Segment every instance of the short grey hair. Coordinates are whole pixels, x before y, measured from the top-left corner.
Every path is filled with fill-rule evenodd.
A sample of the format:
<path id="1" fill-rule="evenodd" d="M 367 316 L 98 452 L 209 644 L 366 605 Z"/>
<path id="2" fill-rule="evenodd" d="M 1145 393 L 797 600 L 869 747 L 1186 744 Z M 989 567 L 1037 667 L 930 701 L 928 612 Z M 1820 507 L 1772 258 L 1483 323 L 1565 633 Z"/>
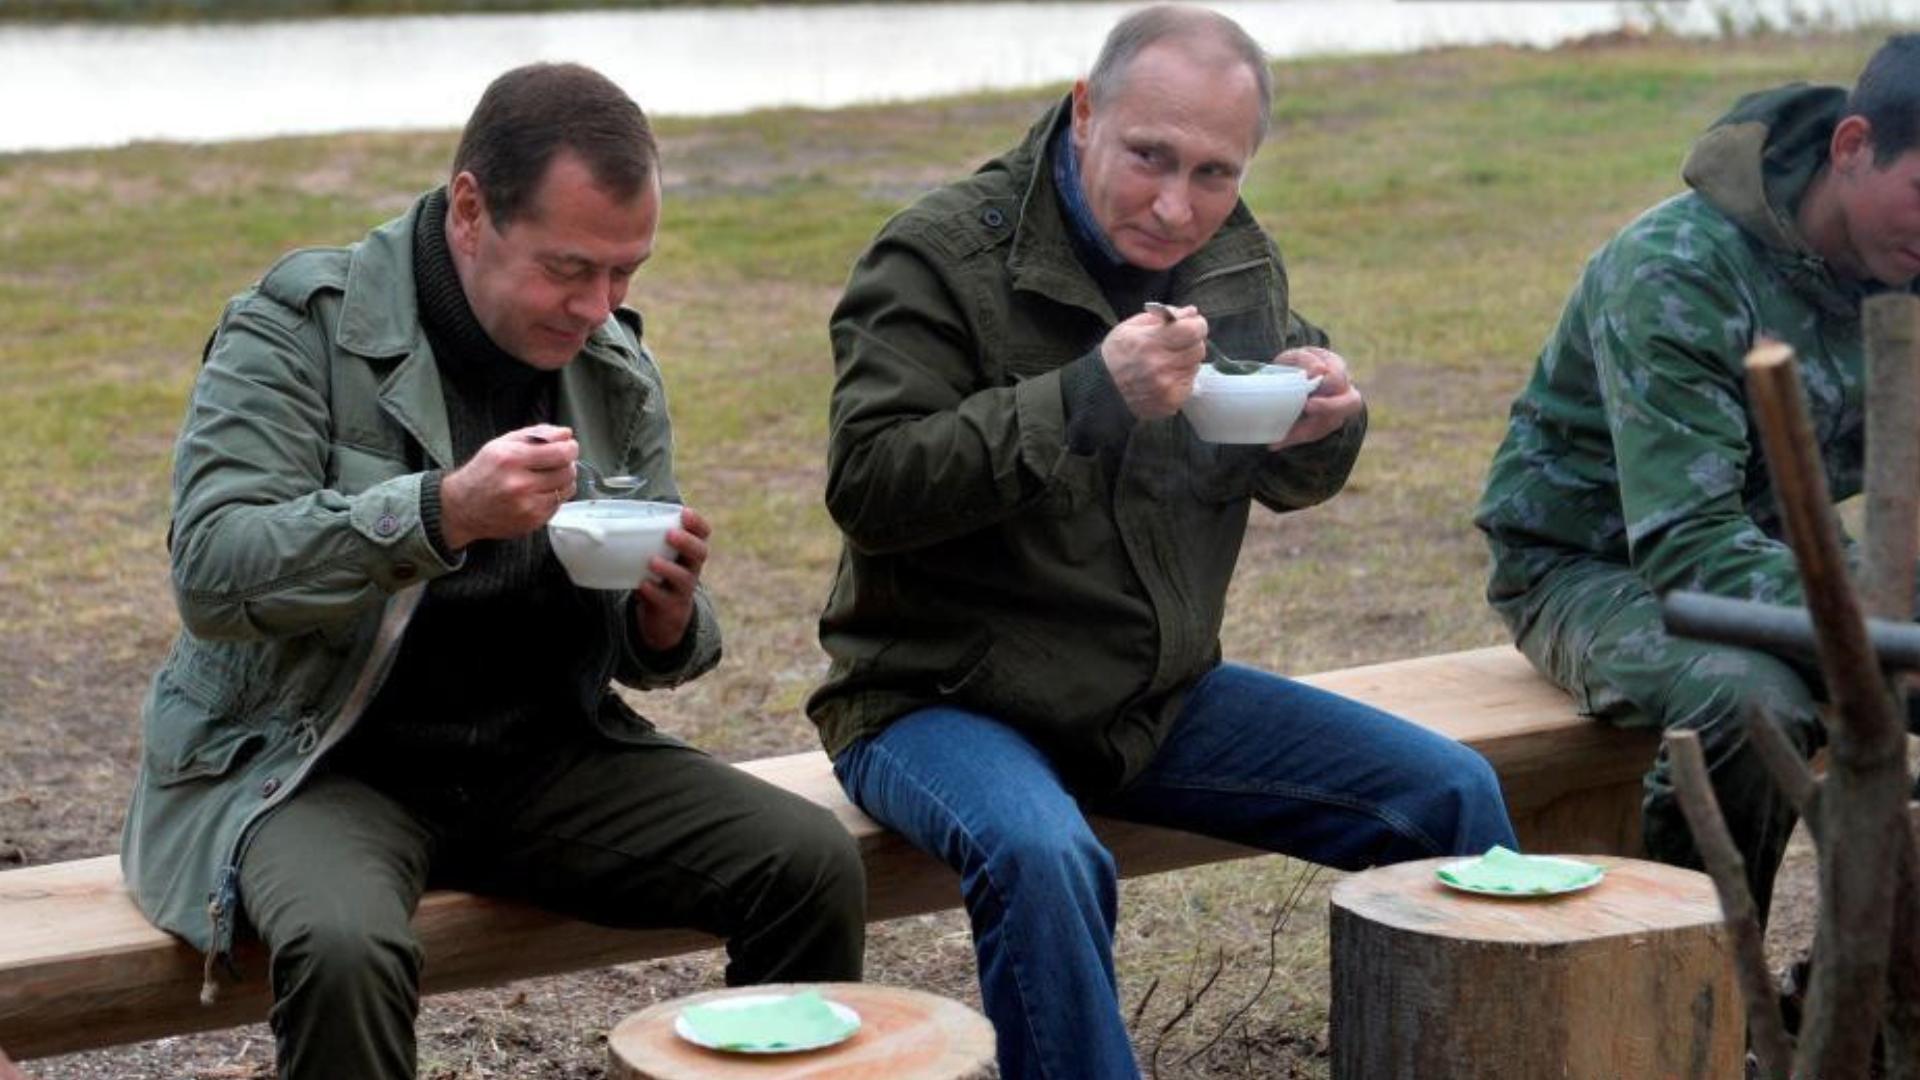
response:
<path id="1" fill-rule="evenodd" d="M 1255 76 L 1259 98 L 1259 116 L 1255 146 L 1263 142 L 1269 130 L 1272 104 L 1272 76 L 1266 55 L 1256 41 L 1235 21 L 1210 9 L 1176 4 L 1159 4 L 1129 13 L 1111 30 L 1087 78 L 1090 100 L 1096 105 L 1117 95 L 1125 81 L 1127 66 L 1147 47 L 1165 40 L 1209 42 L 1225 46 L 1239 62 L 1244 63 Z"/>

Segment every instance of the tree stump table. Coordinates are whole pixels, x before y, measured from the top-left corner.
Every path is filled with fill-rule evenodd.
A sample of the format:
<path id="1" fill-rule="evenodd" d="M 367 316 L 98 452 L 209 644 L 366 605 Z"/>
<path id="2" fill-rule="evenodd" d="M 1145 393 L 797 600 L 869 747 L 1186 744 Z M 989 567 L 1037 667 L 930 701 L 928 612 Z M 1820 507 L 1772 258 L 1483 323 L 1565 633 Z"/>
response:
<path id="1" fill-rule="evenodd" d="M 1557 896 L 1514 898 L 1480 896 L 1444 887 L 1433 874 L 1447 859 L 1423 860 L 1360 872 L 1336 884 L 1331 895 L 1331 1055 L 1334 1080 L 1385 1080 L 1389 1078 L 1546 1077 L 1604 1080 L 1679 1077 L 1713 1080 L 1742 1075 L 1745 1024 L 1732 968 L 1732 950 L 1712 883 L 1704 874 L 1638 860 L 1581 856 L 1605 868 L 1605 878 L 1591 889 Z"/>
<path id="2" fill-rule="evenodd" d="M 624 1019 L 609 1036 L 610 1080 L 913 1080 L 982 1080 L 993 1075 L 994 1031 L 984 1017 L 961 1003 L 927 992 L 877 984 L 831 983 L 802 985 L 766 985 L 713 991 L 657 1004 Z M 860 1029 L 841 1044 L 799 1053 L 749 1054 L 712 1050 L 689 1042 L 674 1033 L 674 1021 L 684 1007 L 734 996 L 795 992 L 815 988 L 825 997 L 851 1008 L 860 1016 Z"/>

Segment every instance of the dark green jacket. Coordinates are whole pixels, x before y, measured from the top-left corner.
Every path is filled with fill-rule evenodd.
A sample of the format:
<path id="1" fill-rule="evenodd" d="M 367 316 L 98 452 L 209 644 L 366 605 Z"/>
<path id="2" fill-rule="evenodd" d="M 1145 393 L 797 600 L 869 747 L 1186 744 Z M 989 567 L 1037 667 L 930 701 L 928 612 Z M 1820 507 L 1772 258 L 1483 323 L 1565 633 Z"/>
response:
<path id="1" fill-rule="evenodd" d="M 412 256 L 417 206 L 349 248 L 295 251 L 228 305 L 212 340 L 175 448 L 172 577 L 183 628 L 144 702 L 141 767 L 125 827 L 122 862 L 134 899 L 155 923 L 213 954 L 231 947 L 235 870 L 257 823 L 297 792 L 317 761 L 346 734 L 341 709 L 371 650 L 383 614 L 437 575 L 459 571 L 438 556 L 420 520 L 421 475 L 408 459 L 454 468 L 441 379 L 416 312 Z M 640 317 L 623 310 L 599 329 L 560 377 L 556 422 L 573 427 L 584 457 L 613 471 L 646 475 L 654 497 L 678 502 L 666 400 L 658 369 L 640 341 Z M 602 611 L 612 649 L 609 671 L 580 691 L 605 735 L 635 737 L 650 727 L 611 693 L 608 677 L 641 688 L 677 684 L 713 666 L 719 655 L 718 624 L 703 594 L 698 601 L 690 646 L 664 671 L 637 640 L 624 594 L 606 591 Z"/>
<path id="2" fill-rule="evenodd" d="M 819 632 L 833 665 L 807 706 L 830 754 L 915 708 L 944 703 L 993 715 L 1025 732 L 1076 782 L 1098 790 L 1123 784 L 1149 762 L 1178 712 L 1185 689 L 1218 663 L 1223 604 L 1253 498 L 1280 512 L 1323 502 L 1343 485 L 1365 432 L 1363 419 L 1321 442 L 1283 452 L 1202 442 L 1182 417 L 1122 425 L 1105 446 L 1069 449 L 1067 386 L 1106 376 L 1097 349 L 1118 316 L 1073 255 L 1044 149 L 1068 111 L 1062 104 L 1033 129 L 1024 144 L 965 180 L 934 192 L 891 220 L 858 263 L 830 325 L 836 361 L 827 503 L 844 536 L 843 552 Z M 1210 243 L 1175 269 L 1166 300 L 1199 306 L 1228 356 L 1267 359 L 1284 347 L 1326 340 L 1288 309 L 1286 276 L 1275 245 L 1240 205 Z"/>
<path id="3" fill-rule="evenodd" d="M 1697 142 L 1682 172 L 1693 189 L 1647 211 L 1592 257 L 1511 416 L 1509 432 L 1494 461 L 1475 522 L 1488 536 L 1494 562 L 1488 597 L 1519 633 L 1527 629 L 1537 606 L 1536 590 L 1568 562 L 1594 560 L 1629 567 L 1655 592 L 1685 588 L 1774 603 L 1798 603 L 1801 594 L 1744 382 L 1743 357 L 1763 334 L 1795 348 L 1832 495 L 1840 500 L 1860 491 L 1864 449 L 1863 362 L 1860 284 L 1839 278 L 1808 246 L 1793 224 L 1800 197 L 1826 158 L 1827 139 L 1843 111 L 1845 91 L 1796 84 L 1745 98 Z"/>

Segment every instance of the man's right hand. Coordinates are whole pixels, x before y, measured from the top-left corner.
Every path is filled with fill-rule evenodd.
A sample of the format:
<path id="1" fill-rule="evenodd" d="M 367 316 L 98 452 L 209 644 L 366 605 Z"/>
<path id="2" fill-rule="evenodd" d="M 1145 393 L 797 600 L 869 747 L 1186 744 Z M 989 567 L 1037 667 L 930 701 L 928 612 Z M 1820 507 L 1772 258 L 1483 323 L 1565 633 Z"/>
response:
<path id="1" fill-rule="evenodd" d="M 1193 306 L 1175 309 L 1172 321 L 1154 313 L 1140 313 L 1116 325 L 1102 343 L 1100 353 L 1125 403 L 1136 418 L 1145 420 L 1165 417 L 1178 410 L 1191 393 L 1194 377 L 1206 354 L 1208 323 Z"/>
<path id="2" fill-rule="evenodd" d="M 570 428 L 541 424 L 500 435 L 483 446 L 468 462 L 444 476 L 441 483 L 441 522 L 443 538 L 456 551 L 479 539 L 507 539 L 525 535 L 545 525 L 559 507 L 576 493 L 574 467 L 579 451 Z"/>

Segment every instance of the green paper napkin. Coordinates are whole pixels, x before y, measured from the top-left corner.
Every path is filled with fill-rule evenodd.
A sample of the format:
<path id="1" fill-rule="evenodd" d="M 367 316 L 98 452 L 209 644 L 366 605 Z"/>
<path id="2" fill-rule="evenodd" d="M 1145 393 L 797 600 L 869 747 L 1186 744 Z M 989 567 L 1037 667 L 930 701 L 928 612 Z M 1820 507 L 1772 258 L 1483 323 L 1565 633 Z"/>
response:
<path id="1" fill-rule="evenodd" d="M 760 1050 L 827 1045 L 845 1037 L 858 1027 L 857 1020 L 845 1020 L 835 1013 L 818 991 L 810 990 L 771 1001 L 733 1007 L 722 1005 L 692 1005 L 683 1010 L 682 1017 L 699 1038 L 719 1048 Z"/>
<path id="2" fill-rule="evenodd" d="M 1523 855 L 1497 845 L 1479 859 L 1448 864 L 1435 871 L 1438 877 L 1449 884 L 1472 891 L 1517 894 L 1547 894 L 1564 892 L 1583 887 L 1600 879 L 1603 874 L 1602 867 L 1563 858 L 1547 858 Z"/>

